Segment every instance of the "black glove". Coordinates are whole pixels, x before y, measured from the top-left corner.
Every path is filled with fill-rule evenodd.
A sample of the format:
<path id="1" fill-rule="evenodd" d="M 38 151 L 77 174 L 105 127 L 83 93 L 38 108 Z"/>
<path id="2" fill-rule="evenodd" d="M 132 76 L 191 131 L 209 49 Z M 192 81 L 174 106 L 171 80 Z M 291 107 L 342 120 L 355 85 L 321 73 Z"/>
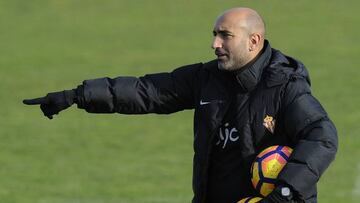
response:
<path id="1" fill-rule="evenodd" d="M 44 97 L 37 98 L 33 99 L 27 99 L 23 100 L 23 103 L 29 105 L 40 105 L 40 107 L 45 116 L 46 116 L 50 119 L 52 119 L 54 114 L 58 114 L 61 111 L 69 107 L 73 104 L 75 103 L 76 95 L 76 90 L 74 89 L 72 90 L 68 90 L 57 92 L 49 93 Z"/>
<path id="2" fill-rule="evenodd" d="M 293 199 L 293 193 L 290 187 L 282 185 L 279 185 L 267 196 L 257 203 L 295 203 L 295 201 Z"/>

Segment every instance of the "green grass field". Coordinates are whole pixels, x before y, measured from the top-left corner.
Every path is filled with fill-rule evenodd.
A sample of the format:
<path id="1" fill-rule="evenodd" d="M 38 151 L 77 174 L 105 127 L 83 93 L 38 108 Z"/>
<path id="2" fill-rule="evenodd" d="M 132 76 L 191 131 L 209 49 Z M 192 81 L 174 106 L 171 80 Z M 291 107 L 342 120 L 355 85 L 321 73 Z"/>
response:
<path id="1" fill-rule="evenodd" d="M 328 0 L 310 1 L 265 1 L 255 0 L 251 1 L 161 0 L 154 1 L 136 0 L 88 0 L 0 0 L 0 202 L 13 203 L 182 203 L 191 201 L 192 152 L 192 110 L 167 116 L 151 115 L 138 116 L 89 114 L 74 107 L 67 110 L 52 120 L 45 119 L 38 108 L 22 105 L 22 99 L 41 96 L 48 92 L 73 88 L 85 79 L 107 76 L 132 75 L 139 76 L 151 72 L 169 71 L 181 65 L 214 59 L 214 52 L 210 49 L 213 21 L 223 10 L 236 6 L 248 6 L 260 11 L 267 24 L 268 38 L 274 47 L 303 61 L 311 73 L 313 92 L 325 107 L 338 128 L 339 136 L 339 150 L 336 159 L 321 179 L 318 186 L 320 203 L 360 202 L 360 115 L 359 72 L 360 37 L 360 2 L 355 0 L 341 1 Z"/>

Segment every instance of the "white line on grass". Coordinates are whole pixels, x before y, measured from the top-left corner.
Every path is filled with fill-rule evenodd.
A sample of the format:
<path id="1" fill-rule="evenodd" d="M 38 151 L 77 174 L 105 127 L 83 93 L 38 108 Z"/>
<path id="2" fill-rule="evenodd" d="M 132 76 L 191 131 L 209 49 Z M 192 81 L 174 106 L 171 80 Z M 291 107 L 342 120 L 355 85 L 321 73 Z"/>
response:
<path id="1" fill-rule="evenodd" d="M 355 180 L 355 185 L 353 191 L 353 195 L 356 196 L 360 196 L 360 161 L 357 165 L 357 176 Z"/>

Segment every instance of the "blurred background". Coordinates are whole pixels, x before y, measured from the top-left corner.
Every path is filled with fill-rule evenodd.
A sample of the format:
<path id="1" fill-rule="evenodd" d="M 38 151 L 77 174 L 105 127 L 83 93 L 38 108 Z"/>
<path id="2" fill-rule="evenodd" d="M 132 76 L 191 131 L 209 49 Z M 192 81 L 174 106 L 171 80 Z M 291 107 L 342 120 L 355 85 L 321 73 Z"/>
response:
<path id="1" fill-rule="evenodd" d="M 170 0 L 147 1 L 143 0 L 0 0 L 0 202 L 13 203 L 177 203 L 190 202 L 192 197 L 191 183 L 192 173 L 192 111 L 184 111 L 169 116 L 151 115 L 138 116 L 122 115 L 102 115 L 90 114 L 72 107 L 50 121 L 40 113 L 39 108 L 22 105 L 22 99 L 42 96 L 49 92 L 74 88 L 85 79 L 125 75 L 140 76 L 147 73 L 169 71 L 182 65 L 212 60 L 214 56 L 211 46 L 213 24 L 217 16 L 226 9 L 237 6 L 246 6 L 258 10 L 267 23 L 267 37 L 273 47 L 306 63 L 311 76 L 313 93 L 322 103 L 337 126 L 339 134 L 339 149 L 336 159 L 323 176 L 318 184 L 319 202 L 333 203 L 344 202 L 358 202 L 360 197 L 360 110 L 359 80 L 360 28 L 360 1 L 350 0 L 341 2 L 333 0 L 273 1 Z"/>

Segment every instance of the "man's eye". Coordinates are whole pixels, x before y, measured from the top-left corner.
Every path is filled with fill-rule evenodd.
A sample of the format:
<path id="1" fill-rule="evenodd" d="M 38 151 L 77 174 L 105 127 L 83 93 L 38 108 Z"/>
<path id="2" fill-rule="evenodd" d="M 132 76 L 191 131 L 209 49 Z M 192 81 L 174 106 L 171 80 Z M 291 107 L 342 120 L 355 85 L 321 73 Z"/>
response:
<path id="1" fill-rule="evenodd" d="M 229 38 L 233 37 L 232 33 L 228 32 L 221 32 L 221 36 L 225 38 Z"/>
<path id="2" fill-rule="evenodd" d="M 225 38 L 231 38 L 232 36 L 232 35 L 228 33 L 224 33 L 221 35 Z"/>
<path id="3" fill-rule="evenodd" d="M 215 32 L 214 30 L 213 35 L 215 37 L 219 35 L 221 38 L 231 38 L 233 35 L 229 33 L 225 32 Z"/>

